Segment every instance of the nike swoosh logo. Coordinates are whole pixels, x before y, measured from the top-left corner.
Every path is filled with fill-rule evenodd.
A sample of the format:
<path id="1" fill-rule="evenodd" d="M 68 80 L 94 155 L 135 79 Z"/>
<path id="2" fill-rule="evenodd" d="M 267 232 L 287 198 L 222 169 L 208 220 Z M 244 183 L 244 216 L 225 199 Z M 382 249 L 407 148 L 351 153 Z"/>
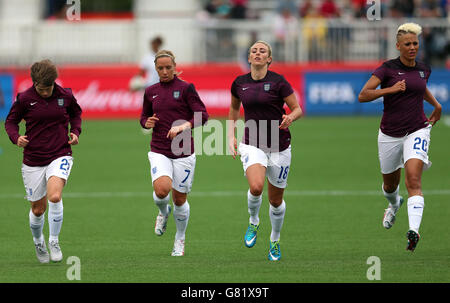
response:
<path id="1" fill-rule="evenodd" d="M 245 240 L 245 241 L 247 245 L 251 245 L 255 238 L 256 238 L 256 234 L 253 238 L 248 241 L 249 240 Z"/>
<path id="2" fill-rule="evenodd" d="M 151 97 L 153 98 L 153 99 L 157 97 L 159 95 L 155 95 Z"/>
<path id="3" fill-rule="evenodd" d="M 271 252 L 269 252 L 270 255 L 272 260 L 279 260 L 279 257 L 276 257 L 271 254 Z"/>
<path id="4" fill-rule="evenodd" d="M 244 90 L 244 91 L 248 89 L 250 87 L 246 87 L 241 89 Z"/>
<path id="5" fill-rule="evenodd" d="M 31 106 L 35 105 L 37 102 L 32 102 L 34 103 L 30 103 Z"/>
<path id="6" fill-rule="evenodd" d="M 414 206 L 413 208 L 416 209 L 421 208 L 423 207 L 418 207 Z"/>
<path id="7" fill-rule="evenodd" d="M 404 73 L 398 72 L 399 76 L 400 75 L 406 74 Z"/>
<path id="8" fill-rule="evenodd" d="M 61 222 L 63 220 L 61 219 L 57 220 L 57 219 L 52 220 L 55 222 Z"/>

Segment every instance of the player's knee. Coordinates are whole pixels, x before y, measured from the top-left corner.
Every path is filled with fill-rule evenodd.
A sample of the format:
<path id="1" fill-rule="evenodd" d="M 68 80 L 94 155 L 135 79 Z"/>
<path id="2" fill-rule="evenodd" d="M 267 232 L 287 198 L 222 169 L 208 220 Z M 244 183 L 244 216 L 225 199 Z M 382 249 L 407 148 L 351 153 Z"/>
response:
<path id="1" fill-rule="evenodd" d="M 254 196 L 259 196 L 261 195 L 263 191 L 264 183 L 258 182 L 254 182 L 250 184 L 250 193 Z"/>
<path id="2" fill-rule="evenodd" d="M 176 206 L 182 206 L 186 201 L 187 200 L 186 197 L 175 197 L 174 195 L 173 201 Z"/>
<path id="3" fill-rule="evenodd" d="M 47 196 L 49 197 L 47 197 L 49 201 L 53 203 L 57 203 L 57 202 L 61 201 L 62 197 L 61 198 L 61 193 L 53 193 L 49 195 Z"/>
<path id="4" fill-rule="evenodd" d="M 399 185 L 389 184 L 384 184 L 383 186 L 383 190 L 387 193 L 392 193 L 396 191 L 398 186 Z"/>
<path id="5" fill-rule="evenodd" d="M 32 207 L 31 212 L 32 210 L 32 212 L 36 217 L 40 217 L 44 214 L 46 209 L 43 207 Z"/>
<path id="6" fill-rule="evenodd" d="M 170 188 L 168 187 L 157 187 L 159 188 L 154 188 L 155 195 L 160 199 L 164 199 L 170 192 Z"/>
<path id="7" fill-rule="evenodd" d="M 405 184 L 408 190 L 417 190 L 421 189 L 421 182 L 420 177 L 416 176 L 409 176 L 405 178 Z"/>

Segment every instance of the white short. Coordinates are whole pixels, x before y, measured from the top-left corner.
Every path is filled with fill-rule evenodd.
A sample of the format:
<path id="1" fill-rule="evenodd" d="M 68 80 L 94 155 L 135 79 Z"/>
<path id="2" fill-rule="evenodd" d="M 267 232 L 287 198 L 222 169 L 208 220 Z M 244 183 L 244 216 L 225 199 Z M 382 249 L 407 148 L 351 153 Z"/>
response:
<path id="1" fill-rule="evenodd" d="M 171 178 L 172 182 L 172 188 L 179 192 L 184 193 L 189 193 L 192 187 L 194 176 L 195 167 L 196 161 L 196 157 L 194 153 L 190 156 L 182 158 L 174 159 L 169 158 L 159 153 L 149 152 L 148 157 L 150 163 L 152 183 L 157 179 L 162 176 L 167 176 Z"/>
<path id="2" fill-rule="evenodd" d="M 430 134 L 432 126 L 430 125 L 421 129 L 420 129 L 415 132 L 400 138 L 393 137 L 386 135 L 379 130 L 378 139 L 378 149 L 380 165 L 382 174 L 388 174 L 394 172 L 400 168 L 404 168 L 404 165 L 409 159 L 414 158 L 422 160 L 424 163 L 424 170 L 428 169 L 432 164 L 428 157 L 428 152 L 430 145 Z"/>
<path id="3" fill-rule="evenodd" d="M 30 202 L 34 202 L 39 200 L 46 196 L 47 192 L 47 181 L 51 176 L 55 176 L 63 179 L 67 181 L 69 177 L 72 167 L 73 163 L 73 157 L 69 156 L 63 156 L 52 161 L 49 165 L 45 166 L 28 166 L 22 163 L 22 175 L 27 197 Z"/>
<path id="4" fill-rule="evenodd" d="M 270 183 L 276 187 L 281 188 L 286 188 L 291 159 L 291 145 L 286 150 L 279 152 L 270 152 L 266 153 L 257 147 L 240 143 L 239 148 L 240 158 L 243 164 L 244 174 L 245 175 L 247 168 L 254 164 L 260 164 L 266 168 L 266 175 Z"/>

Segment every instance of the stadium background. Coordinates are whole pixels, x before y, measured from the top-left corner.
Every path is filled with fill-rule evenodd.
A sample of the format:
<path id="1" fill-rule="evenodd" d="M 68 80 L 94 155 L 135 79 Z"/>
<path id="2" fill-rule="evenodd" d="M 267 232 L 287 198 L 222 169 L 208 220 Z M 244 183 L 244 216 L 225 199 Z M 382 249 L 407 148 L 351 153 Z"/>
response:
<path id="1" fill-rule="evenodd" d="M 140 281 L 159 282 L 145 270 L 155 271 L 155 267 L 137 266 L 129 257 L 120 269 L 109 271 L 91 259 L 103 258 L 108 243 L 91 252 L 77 249 L 77 227 L 90 243 L 108 238 L 109 216 L 118 212 L 128 219 L 134 234 L 127 242 L 141 244 L 143 238 L 152 240 L 136 251 L 138 262 L 146 262 L 146 249 L 151 249 L 154 261 L 165 276 L 162 282 L 275 282 L 267 271 L 274 270 L 263 263 L 267 243 L 261 244 L 260 255 L 244 253 L 237 243 L 245 229 L 246 213 L 244 202 L 246 187 L 238 161 L 204 156 L 199 157 L 193 195 L 205 218 L 193 217 L 187 235 L 195 244 L 208 243 L 194 239 L 203 232 L 197 224 L 211 225 L 208 216 L 220 209 L 229 219 L 218 216 L 216 221 L 229 226 L 229 233 L 221 234 L 222 229 L 211 227 L 221 235 L 214 238 L 217 245 L 195 252 L 207 260 L 231 246 L 258 276 L 236 276 L 240 266 L 231 266 L 228 258 L 218 257 L 219 264 L 189 258 L 187 270 L 180 273 L 181 262 L 168 260 L 160 244 L 169 248 L 173 234 L 169 233 L 164 240 L 154 238 L 151 233 L 155 210 L 150 200 L 151 191 L 145 154 L 149 138 L 142 135 L 137 122 L 142 102 L 142 92 L 129 92 L 129 81 L 138 71 L 138 63 L 148 51 L 149 40 L 156 36 L 164 38 L 163 48 L 174 51 L 182 79 L 194 83 L 212 118 L 224 118 L 228 111 L 231 83 L 236 76 L 247 71 L 246 52 L 251 43 L 260 38 L 273 45 L 274 59 L 271 69 L 284 75 L 294 88 L 306 116 L 291 128 L 298 153 L 289 179 L 288 202 L 300 199 L 298 206 L 291 205 L 282 237 L 293 242 L 307 234 L 307 239 L 287 249 L 286 264 L 275 270 L 283 275 L 279 282 L 342 282 L 367 281 L 365 259 L 376 252 L 393 269 L 382 280 L 390 282 L 403 281 L 449 282 L 450 261 L 447 252 L 450 247 L 448 237 L 439 240 L 439 233 L 448 234 L 449 197 L 450 193 L 448 150 L 450 146 L 449 126 L 450 48 L 449 2 L 444 0 L 383 0 L 368 5 L 364 0 L 342 0 L 338 1 L 226 0 L 165 0 L 80 0 L 80 20 L 73 20 L 77 1 L 39 0 L 0 0 L 0 120 L 4 120 L 16 94 L 30 86 L 29 68 L 32 63 L 48 57 L 58 65 L 61 85 L 72 88 L 83 109 L 84 129 L 79 146 L 74 149 L 78 161 L 66 190 L 67 200 L 74 199 L 76 204 L 64 203 L 67 210 L 62 236 L 69 247 L 84 260 L 89 259 L 84 281 Z M 401 214 L 403 222 L 388 235 L 380 226 L 385 200 L 378 191 L 380 183 L 376 153 L 376 133 L 383 106 L 380 101 L 360 105 L 357 99 L 358 93 L 373 70 L 385 60 L 396 57 L 395 29 L 408 20 L 423 25 L 419 58 L 431 65 L 433 71 L 428 86 L 444 108 L 442 120 L 433 132 L 433 142 L 430 153 L 435 167 L 424 175 L 424 188 L 432 201 L 424 216 L 424 229 L 428 226 L 428 242 L 424 237 L 414 260 L 402 254 L 406 219 L 405 208 Z M 26 218 L 28 205 L 22 201 L 23 187 L 19 171 L 21 152 L 11 144 L 4 131 L 0 135 L 0 203 L 5 210 L 1 216 L 6 227 L 1 233 L 4 246 L 1 282 L 66 281 L 65 268 L 47 269 L 32 267 L 33 253 Z M 99 209 L 93 213 L 107 222 L 104 226 L 88 225 L 98 234 L 94 235 L 70 219 L 82 219 L 89 210 L 89 200 L 105 202 L 105 215 Z M 370 230 L 367 234 L 349 222 L 340 222 L 341 214 L 353 212 L 364 216 L 355 220 Z M 319 241 L 332 228 L 343 234 L 329 242 Z M 204 175 L 212 169 L 222 174 L 218 181 Z M 366 13 L 373 8 L 381 8 L 378 21 Z M 118 234 L 126 238 L 130 236 L 126 225 L 120 225 Z M 116 256 L 109 261 L 115 263 L 125 256 L 119 251 L 113 250 Z M 131 200 L 137 203 L 123 211 L 118 209 Z M 295 260 L 294 250 L 301 252 L 303 260 Z M 26 270 L 19 272 L 13 266 L 19 262 Z M 218 205 L 210 206 L 208 196 L 213 196 Z M 301 217 L 296 226 L 287 222 L 296 220 L 296 212 Z M 363 244 L 376 236 L 375 245 Z M 111 177 L 111 165 L 119 174 Z M 121 274 L 127 267 L 133 269 L 129 274 Z M 425 102 L 426 113 L 431 113 L 431 107 Z M 230 206 L 235 212 L 224 206 L 232 199 Z M 339 250 L 330 254 L 326 253 L 330 248 Z M 212 268 L 223 275 L 212 275 Z M 59 270 L 56 279 L 52 270 Z M 409 268 L 418 264 L 420 270 Z M 48 274 L 43 279 L 40 270 Z M 112 151 L 123 156 L 117 158 Z"/>

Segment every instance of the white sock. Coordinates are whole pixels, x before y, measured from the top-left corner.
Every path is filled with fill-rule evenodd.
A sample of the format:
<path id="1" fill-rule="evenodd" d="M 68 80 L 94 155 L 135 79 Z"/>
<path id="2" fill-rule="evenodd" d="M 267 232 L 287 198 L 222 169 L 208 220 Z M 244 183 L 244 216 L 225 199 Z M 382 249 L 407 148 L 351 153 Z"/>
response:
<path id="1" fill-rule="evenodd" d="M 398 185 L 397 189 L 393 192 L 391 193 L 387 193 L 384 189 L 384 183 L 382 186 L 382 190 L 384 195 L 389 202 L 390 206 L 396 207 L 398 208 L 400 204 L 399 187 Z"/>
<path id="2" fill-rule="evenodd" d="M 167 216 L 169 211 L 168 206 L 168 205 L 170 198 L 170 194 L 169 194 L 165 197 L 162 199 L 160 199 L 153 191 L 153 198 L 156 205 L 159 209 L 159 210 L 162 215 Z"/>
<path id="3" fill-rule="evenodd" d="M 52 241 L 58 241 L 58 239 L 61 229 L 63 221 L 63 203 L 62 198 L 59 202 L 55 203 L 48 201 L 48 205 L 49 209 L 48 211 L 49 233 L 49 242 Z"/>
<path id="4" fill-rule="evenodd" d="M 271 234 L 270 239 L 272 242 L 279 241 L 280 237 L 280 233 L 283 225 L 286 208 L 286 205 L 284 199 L 282 203 L 282 204 L 277 207 L 270 205 L 269 213 L 272 226 L 272 230 Z"/>
<path id="5" fill-rule="evenodd" d="M 31 210 L 30 209 L 29 216 L 30 227 L 33 237 L 34 244 L 35 243 L 42 243 L 44 240 L 43 233 L 42 233 L 45 221 L 45 216 L 44 214 L 39 217 L 35 216 Z"/>
<path id="6" fill-rule="evenodd" d="M 409 225 L 409 229 L 414 231 L 418 233 L 421 222 L 424 206 L 424 199 L 422 196 L 416 195 L 417 196 L 412 196 L 408 198 L 408 209 Z"/>
<path id="7" fill-rule="evenodd" d="M 259 223 L 259 213 L 260 207 L 262 203 L 262 194 L 258 196 L 255 196 L 251 194 L 250 189 L 248 192 L 248 211 L 250 215 L 250 220 L 249 218 L 250 223 L 254 225 L 258 225 Z"/>
<path id="8" fill-rule="evenodd" d="M 174 209 L 173 213 L 176 225 L 177 231 L 175 237 L 176 240 L 185 240 L 185 234 L 189 219 L 190 213 L 190 207 L 188 202 L 186 199 L 186 202 L 181 206 L 174 205 Z"/>

